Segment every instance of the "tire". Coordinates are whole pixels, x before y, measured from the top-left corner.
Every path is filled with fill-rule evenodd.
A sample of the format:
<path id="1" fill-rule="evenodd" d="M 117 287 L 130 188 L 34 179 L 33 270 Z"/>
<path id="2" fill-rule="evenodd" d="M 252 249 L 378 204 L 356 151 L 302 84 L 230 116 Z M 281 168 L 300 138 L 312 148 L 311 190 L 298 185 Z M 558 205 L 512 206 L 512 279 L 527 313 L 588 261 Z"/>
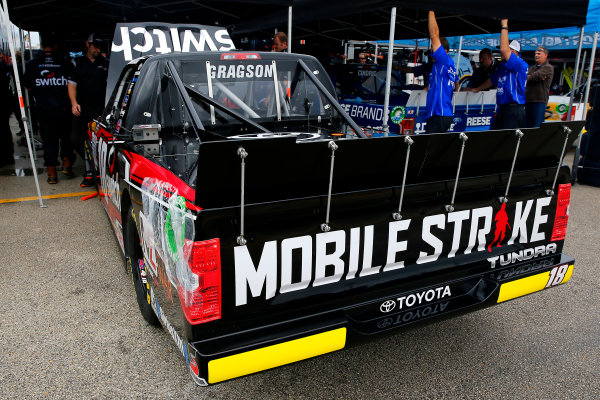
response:
<path id="1" fill-rule="evenodd" d="M 147 323 L 153 326 L 160 326 L 160 323 L 151 305 L 150 289 L 143 258 L 143 253 L 141 248 L 136 226 L 133 217 L 133 211 L 131 206 L 127 214 L 126 229 L 125 231 L 128 236 L 128 242 L 131 247 L 127 252 L 126 263 L 126 270 L 131 273 L 133 283 L 140 312 Z"/>

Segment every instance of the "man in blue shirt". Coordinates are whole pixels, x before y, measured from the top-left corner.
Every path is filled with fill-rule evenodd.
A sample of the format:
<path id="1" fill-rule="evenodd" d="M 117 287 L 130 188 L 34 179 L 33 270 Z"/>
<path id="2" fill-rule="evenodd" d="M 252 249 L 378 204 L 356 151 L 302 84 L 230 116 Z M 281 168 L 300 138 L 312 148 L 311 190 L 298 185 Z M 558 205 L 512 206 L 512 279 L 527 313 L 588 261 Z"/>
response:
<path id="1" fill-rule="evenodd" d="M 455 65 L 453 59 L 448 55 L 449 49 L 449 44 L 446 38 L 440 38 L 438 25 L 433 11 L 429 11 L 428 20 L 428 24 L 432 47 L 432 51 L 431 55 L 434 61 L 429 79 L 429 86 L 426 103 L 426 114 L 427 120 L 426 133 L 446 132 L 450 128 L 453 118 L 452 101 L 452 97 L 457 77 Z"/>
<path id="2" fill-rule="evenodd" d="M 524 126 L 525 118 L 525 89 L 527 78 L 528 65 L 519 57 L 520 45 L 518 41 L 514 40 L 509 43 L 508 36 L 508 19 L 502 19 L 501 24 L 502 28 L 500 40 L 500 49 L 501 57 L 503 61 L 493 75 L 484 83 L 472 91 L 477 92 L 488 88 L 493 85 L 497 85 L 497 93 L 496 98 L 498 109 L 496 117 L 493 124 L 493 129 L 515 129 Z"/>

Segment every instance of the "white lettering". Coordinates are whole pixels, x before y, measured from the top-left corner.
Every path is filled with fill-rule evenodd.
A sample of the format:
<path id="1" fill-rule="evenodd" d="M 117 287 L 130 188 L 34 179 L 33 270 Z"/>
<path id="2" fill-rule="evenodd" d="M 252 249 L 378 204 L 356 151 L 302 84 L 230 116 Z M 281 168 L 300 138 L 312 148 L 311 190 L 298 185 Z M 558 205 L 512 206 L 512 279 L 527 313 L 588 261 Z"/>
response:
<path id="1" fill-rule="evenodd" d="M 293 291 L 305 289 L 309 286 L 312 276 L 312 239 L 309 235 L 295 238 L 286 239 L 281 242 L 281 282 L 280 293 L 285 293 Z M 300 282 L 292 283 L 293 258 L 292 255 L 294 249 L 301 249 L 301 278 Z"/>
<path id="2" fill-rule="evenodd" d="M 263 288 L 266 283 L 265 299 L 271 298 L 275 295 L 277 279 L 277 245 L 276 241 L 269 241 L 264 244 L 263 250 L 260 259 L 258 269 L 254 266 L 252 259 L 246 246 L 238 246 L 234 248 L 235 281 L 236 289 L 236 306 L 247 304 L 247 287 L 249 287 L 253 298 L 261 294 Z"/>
<path id="3" fill-rule="evenodd" d="M 537 200 L 532 231 L 530 239 L 532 243 L 533 242 L 541 241 L 545 239 L 545 233 L 539 231 L 540 225 L 546 223 L 548 219 L 548 215 L 542 215 L 542 208 L 549 205 L 551 201 L 551 197 L 545 197 Z"/>
<path id="4" fill-rule="evenodd" d="M 406 251 L 407 247 L 407 240 L 398 241 L 398 234 L 400 231 L 404 231 L 408 229 L 410 224 L 410 219 L 406 220 L 396 221 L 390 223 L 388 229 L 389 234 L 388 237 L 387 259 L 383 271 L 389 271 L 404 268 L 404 261 L 400 261 L 396 262 L 396 256 L 398 252 Z"/>
<path id="5" fill-rule="evenodd" d="M 421 264 L 436 261 L 439 257 L 443 248 L 443 242 L 430 232 L 433 225 L 443 230 L 445 226 L 445 217 L 442 213 L 437 215 L 428 216 L 423 219 L 423 231 L 422 235 L 423 241 L 430 245 L 435 251 L 431 254 L 424 252 L 420 252 L 419 257 L 417 260 L 417 264 Z"/>
<path id="6" fill-rule="evenodd" d="M 344 262 L 341 258 L 345 251 L 345 240 L 346 236 L 344 230 L 339 230 L 326 233 L 321 233 L 316 235 L 316 250 L 315 273 L 315 278 L 313 286 L 319 286 L 336 282 L 340 280 L 344 272 L 345 268 Z M 334 274 L 330 276 L 326 276 L 326 267 L 330 265 L 334 265 Z M 335 249 L 331 254 L 327 254 L 327 245 L 331 243 L 335 245 Z"/>
<path id="7" fill-rule="evenodd" d="M 478 208 L 472 211 L 471 227 L 468 245 L 463 254 L 470 254 L 477 241 L 479 242 L 477 251 L 483 251 L 485 248 L 486 240 L 485 236 L 490 232 L 492 219 L 493 208 L 489 205 L 488 207 Z M 481 229 L 479 227 L 479 221 L 482 217 L 484 219 L 484 223 Z"/>
<path id="8" fill-rule="evenodd" d="M 527 200 L 524 211 L 522 210 L 523 204 L 521 201 L 516 203 L 515 212 L 515 217 L 512 228 L 512 234 L 510 238 L 507 243 L 508 245 L 512 245 L 519 234 L 520 233 L 519 243 L 528 243 L 526 222 L 534 200 Z"/>

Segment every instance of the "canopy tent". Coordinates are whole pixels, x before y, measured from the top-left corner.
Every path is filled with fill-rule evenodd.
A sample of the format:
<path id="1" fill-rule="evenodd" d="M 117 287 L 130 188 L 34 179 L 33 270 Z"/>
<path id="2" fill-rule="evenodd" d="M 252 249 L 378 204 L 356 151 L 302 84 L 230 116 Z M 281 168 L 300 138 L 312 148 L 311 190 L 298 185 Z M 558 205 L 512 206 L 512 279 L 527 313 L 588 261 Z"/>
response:
<path id="1" fill-rule="evenodd" d="M 539 30 L 513 31 L 513 23 L 509 20 L 511 28 L 509 35 L 510 40 L 515 39 L 519 41 L 523 51 L 534 51 L 541 44 L 551 50 L 576 50 L 579 44 L 580 30 L 578 26 L 555 28 Z M 587 49 L 592 48 L 594 31 L 600 31 L 600 0 L 590 0 L 587 13 L 582 44 L 582 48 Z M 487 47 L 493 49 L 499 46 L 499 30 L 497 26 L 488 34 L 463 35 L 462 50 L 480 50 Z M 417 39 L 403 39 L 395 40 L 394 45 L 398 47 L 414 47 L 416 43 L 420 48 L 426 48 L 430 45 L 427 37 Z M 442 31 L 449 41 L 451 48 L 458 49 L 461 36 L 449 36 L 446 32 Z M 377 41 L 378 45 L 387 45 L 387 40 Z"/>
<path id="2" fill-rule="evenodd" d="M 498 18 L 510 18 L 512 30 L 543 29 L 585 24 L 585 17 L 589 0 L 571 0 L 568 5 L 554 0 L 531 0 L 524 3 L 518 0 L 505 0 L 502 4 L 489 0 L 454 0 L 450 3 L 443 0 L 425 0 L 418 2 L 383 0 L 330 0 L 324 4 L 321 0 L 200 0 L 168 2 L 153 0 L 89 0 L 83 4 L 75 1 L 43 0 L 11 0 L 9 4 L 3 0 L 3 15 L 20 28 L 30 31 L 62 32 L 80 38 L 91 32 L 110 34 L 117 22 L 145 22 L 149 21 L 204 24 L 228 27 L 233 35 L 249 33 L 281 27 L 288 23 L 288 31 L 292 26 L 291 20 L 293 4 L 294 27 L 300 39 L 313 35 L 333 39 L 355 38 L 358 33 L 369 39 L 383 39 L 389 34 L 389 42 L 391 46 L 395 37 L 427 36 L 427 10 L 436 10 L 441 31 L 448 36 L 455 34 L 488 33 L 498 28 Z M 43 205 L 29 141 L 29 149 L 41 206 Z M 10 39 L 10 53 L 15 58 L 15 47 Z M 22 95 L 19 91 L 22 115 L 25 119 Z M 392 60 L 388 60 L 388 83 Z M 388 98 L 389 89 L 385 91 Z"/>
<path id="3" fill-rule="evenodd" d="M 80 37 L 94 31 L 111 35 L 117 22 L 150 22 L 193 23 L 228 27 L 232 35 L 253 33 L 259 31 L 273 32 L 273 28 L 286 28 L 289 14 L 289 5 L 293 5 L 293 24 L 296 38 L 300 39 L 312 36 L 319 36 L 334 39 L 353 39 L 360 35 L 369 40 L 387 39 L 389 32 L 390 9 L 397 6 L 398 12 L 395 36 L 400 39 L 427 35 L 427 10 L 434 9 L 439 15 L 440 29 L 446 36 L 495 32 L 499 26 L 498 18 L 510 18 L 512 30 L 545 29 L 584 24 L 589 0 L 572 0 L 567 3 L 554 0 L 531 0 L 527 2 L 516 0 L 507 0 L 501 3 L 489 0 L 454 0 L 450 2 L 442 0 L 406 1 L 378 0 L 330 0 L 326 2 L 319 0 L 200 0 L 167 2 L 155 0 L 91 0 L 84 2 L 53 0 L 8 0 L 8 9 L 12 22 L 23 29 L 34 31 L 54 31 Z"/>

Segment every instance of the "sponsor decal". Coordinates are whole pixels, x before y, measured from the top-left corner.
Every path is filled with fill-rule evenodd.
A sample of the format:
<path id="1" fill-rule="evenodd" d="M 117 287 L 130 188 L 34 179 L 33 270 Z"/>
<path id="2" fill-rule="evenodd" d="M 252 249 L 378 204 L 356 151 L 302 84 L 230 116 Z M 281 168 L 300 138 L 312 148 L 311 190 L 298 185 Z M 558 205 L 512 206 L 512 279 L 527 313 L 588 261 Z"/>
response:
<path id="1" fill-rule="evenodd" d="M 211 77 L 219 79 L 230 79 L 253 78 L 273 78 L 273 64 L 233 64 L 223 65 L 225 64 L 215 65 L 210 65 L 211 72 Z"/>
<path id="2" fill-rule="evenodd" d="M 549 244 L 526 249 L 515 252 L 508 253 L 486 259 L 491 263 L 491 268 L 495 268 L 499 264 L 500 266 L 504 266 L 512 264 L 516 262 L 522 261 L 526 261 L 538 257 L 556 253 L 557 249 L 556 243 L 549 243 Z"/>
<path id="3" fill-rule="evenodd" d="M 65 86 L 69 83 L 68 82 L 67 78 L 63 76 L 58 78 L 54 76 L 54 73 L 50 73 L 50 74 L 43 78 L 36 78 L 35 83 L 35 85 L 39 87 L 42 86 Z M 47 71 L 42 71 L 42 73 L 45 72 L 49 72 Z"/>
<path id="4" fill-rule="evenodd" d="M 392 110 L 390 114 L 390 118 L 393 124 L 400 124 L 405 117 L 406 113 L 405 107 L 401 106 L 397 106 L 392 109 Z"/>
<path id="5" fill-rule="evenodd" d="M 374 105 L 355 104 L 345 103 L 341 105 L 342 107 L 349 116 L 353 118 L 361 118 L 379 122 L 383 119 L 383 107 Z"/>
<path id="6" fill-rule="evenodd" d="M 100 184 L 102 192 L 108 197 L 118 211 L 121 212 L 121 194 L 119 186 L 119 176 L 118 171 L 114 171 L 114 165 L 112 168 L 109 164 L 110 160 L 114 160 L 116 156 L 115 151 L 115 147 L 111 145 L 109 149 L 108 143 L 105 141 L 100 141 L 99 146 L 98 161 L 100 173 Z M 124 158 L 125 168 L 125 176 L 129 175 L 130 164 L 128 160 Z M 113 174 L 110 173 L 112 169 Z"/>
<path id="7" fill-rule="evenodd" d="M 376 70 L 368 70 L 360 69 L 357 71 L 357 75 L 360 77 L 369 77 L 378 75 Z"/>
<path id="8" fill-rule="evenodd" d="M 121 53 L 125 61 L 132 61 L 134 52 L 144 54 L 161 54 L 174 52 L 219 51 L 226 51 L 234 49 L 235 47 L 226 29 L 220 29 L 209 27 L 203 28 L 199 27 L 194 29 L 179 27 L 175 25 L 162 24 L 160 28 L 148 26 L 120 26 L 118 31 L 120 35 L 120 43 L 113 41 L 111 49 L 112 54 Z"/>
<path id="9" fill-rule="evenodd" d="M 467 127 L 472 126 L 487 126 L 491 125 L 491 116 L 481 116 L 477 117 L 467 117 L 466 125 Z"/>
<path id="10" fill-rule="evenodd" d="M 396 306 L 396 302 L 393 300 L 387 300 L 382 303 L 380 307 L 381 312 L 386 313 L 390 312 L 394 310 Z"/>
<path id="11" fill-rule="evenodd" d="M 381 304 L 380 309 L 384 314 L 395 309 L 396 303 L 398 304 L 398 310 L 401 310 L 406 307 L 418 306 L 451 296 L 451 292 L 450 287 L 448 285 L 427 290 L 399 297 L 395 300 L 386 300 Z"/>
<path id="12" fill-rule="evenodd" d="M 422 219 L 394 221 L 376 227 L 372 225 L 270 241 L 254 248 L 252 254 L 247 246 L 234 246 L 235 290 L 235 306 L 247 305 L 249 298 L 271 299 L 277 294 L 283 294 L 401 269 L 408 265 L 412 268 L 444 258 L 450 258 L 491 249 L 491 244 L 501 248 L 504 239 L 509 246 L 516 242 L 522 244 L 539 242 L 547 240 L 548 208 L 552 198 L 544 197 L 515 203 L 509 219 L 504 203 L 495 214 L 492 206 L 426 216 Z M 488 258 L 493 269 L 497 265 L 507 265 L 556 252 L 558 246 L 551 244 Z M 399 308 L 420 304 L 424 299 L 447 297 L 446 288 L 442 287 L 433 294 L 424 293 L 399 301 Z M 492 225 L 495 220 L 495 229 L 492 233 Z"/>

